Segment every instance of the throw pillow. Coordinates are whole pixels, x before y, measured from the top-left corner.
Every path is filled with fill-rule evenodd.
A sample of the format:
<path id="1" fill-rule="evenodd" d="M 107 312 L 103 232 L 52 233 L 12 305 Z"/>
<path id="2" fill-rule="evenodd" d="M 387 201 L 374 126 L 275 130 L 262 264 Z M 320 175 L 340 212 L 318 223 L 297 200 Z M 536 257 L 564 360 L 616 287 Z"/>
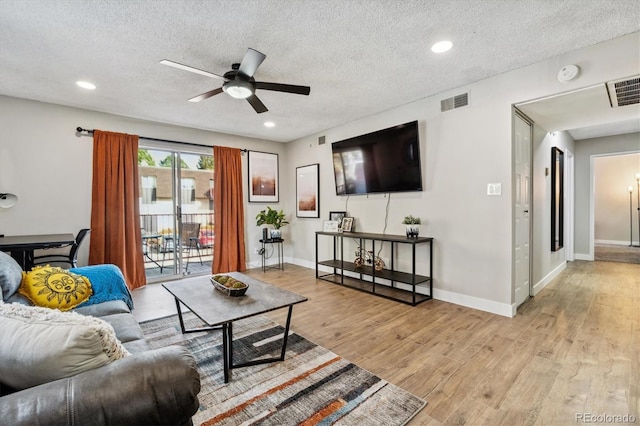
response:
<path id="1" fill-rule="evenodd" d="M 27 298 L 35 305 L 65 311 L 73 308 L 88 299 L 92 294 L 91 284 L 87 278 L 70 272 L 58 267 L 47 266 L 41 267 L 35 267 L 31 271 L 23 273 L 23 278 L 18 292 Z"/>
<path id="2" fill-rule="evenodd" d="M 12 296 L 17 290 L 20 285 L 22 277 L 22 269 L 20 266 L 12 257 L 5 253 L 0 251 L 0 300 L 5 300 Z"/>
<path id="3" fill-rule="evenodd" d="M 63 312 L 46 308 L 0 303 L 0 381 L 16 389 L 23 389 L 74 375 L 100 367 L 130 354 L 118 340 L 112 326 L 99 318 L 81 315 L 74 312 Z"/>

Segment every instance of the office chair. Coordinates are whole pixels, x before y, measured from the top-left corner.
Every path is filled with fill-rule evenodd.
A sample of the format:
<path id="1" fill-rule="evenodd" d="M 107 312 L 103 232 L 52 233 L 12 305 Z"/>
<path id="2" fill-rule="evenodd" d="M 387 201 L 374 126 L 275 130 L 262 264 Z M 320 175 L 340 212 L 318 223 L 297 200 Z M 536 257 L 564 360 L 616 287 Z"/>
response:
<path id="1" fill-rule="evenodd" d="M 86 235 L 90 233 L 91 229 L 81 229 L 77 235 L 73 244 L 71 245 L 68 253 L 61 253 L 38 256 L 34 257 L 34 265 L 40 265 L 54 263 L 69 263 L 73 268 L 77 267 L 77 257 L 79 248 Z"/>

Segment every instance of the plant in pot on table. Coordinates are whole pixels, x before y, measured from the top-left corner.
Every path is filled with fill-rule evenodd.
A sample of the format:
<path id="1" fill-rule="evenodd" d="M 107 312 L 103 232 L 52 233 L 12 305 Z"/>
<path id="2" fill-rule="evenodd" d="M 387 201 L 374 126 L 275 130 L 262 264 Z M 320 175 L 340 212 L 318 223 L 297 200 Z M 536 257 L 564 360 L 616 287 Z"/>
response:
<path id="1" fill-rule="evenodd" d="M 404 218 L 402 223 L 406 225 L 406 236 L 410 238 L 417 238 L 419 234 L 419 226 L 421 223 L 421 219 L 413 216 L 409 215 Z"/>
<path id="2" fill-rule="evenodd" d="M 270 230 L 270 239 L 281 239 L 281 233 L 280 228 L 289 223 L 286 219 L 283 210 L 278 211 L 267 206 L 267 210 L 260 211 L 256 217 L 257 222 L 257 226 L 268 225 L 272 225 L 274 229 Z"/>

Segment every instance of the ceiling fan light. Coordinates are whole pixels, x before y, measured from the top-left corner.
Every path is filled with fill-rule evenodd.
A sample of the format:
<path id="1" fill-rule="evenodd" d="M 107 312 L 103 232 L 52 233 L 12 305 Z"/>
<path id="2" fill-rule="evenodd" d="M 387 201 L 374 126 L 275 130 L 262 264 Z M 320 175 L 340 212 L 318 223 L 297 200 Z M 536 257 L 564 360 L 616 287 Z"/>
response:
<path id="1" fill-rule="evenodd" d="M 223 90 L 228 94 L 233 97 L 237 99 L 245 99 L 253 95 L 253 87 L 250 83 L 243 81 L 239 80 L 227 81 L 223 86 Z"/>

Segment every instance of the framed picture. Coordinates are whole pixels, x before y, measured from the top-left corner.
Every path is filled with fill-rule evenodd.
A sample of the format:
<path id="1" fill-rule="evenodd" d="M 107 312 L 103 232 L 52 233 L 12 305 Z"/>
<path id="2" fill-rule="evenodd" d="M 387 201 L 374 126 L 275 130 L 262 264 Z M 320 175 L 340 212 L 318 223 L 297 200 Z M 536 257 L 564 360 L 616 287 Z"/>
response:
<path id="1" fill-rule="evenodd" d="M 343 218 L 346 216 L 347 212 L 345 211 L 332 211 L 330 212 L 329 213 L 329 220 L 334 221 L 338 221 L 339 223 L 339 229 L 341 229 L 342 223 Z"/>
<path id="2" fill-rule="evenodd" d="M 344 217 L 342 220 L 342 225 L 341 227 L 343 232 L 352 232 L 353 224 L 353 217 Z"/>
<path id="3" fill-rule="evenodd" d="M 254 151 L 248 151 L 248 179 L 249 193 L 248 202 L 279 202 L 278 182 L 279 178 L 278 161 L 278 154 L 269 153 Z"/>
<path id="4" fill-rule="evenodd" d="M 296 168 L 296 216 L 303 218 L 320 218 L 319 197 L 319 163 L 309 165 Z"/>
<path id="5" fill-rule="evenodd" d="M 339 226 L 342 224 L 339 221 L 327 220 L 323 222 L 323 232 L 339 232 Z"/>

